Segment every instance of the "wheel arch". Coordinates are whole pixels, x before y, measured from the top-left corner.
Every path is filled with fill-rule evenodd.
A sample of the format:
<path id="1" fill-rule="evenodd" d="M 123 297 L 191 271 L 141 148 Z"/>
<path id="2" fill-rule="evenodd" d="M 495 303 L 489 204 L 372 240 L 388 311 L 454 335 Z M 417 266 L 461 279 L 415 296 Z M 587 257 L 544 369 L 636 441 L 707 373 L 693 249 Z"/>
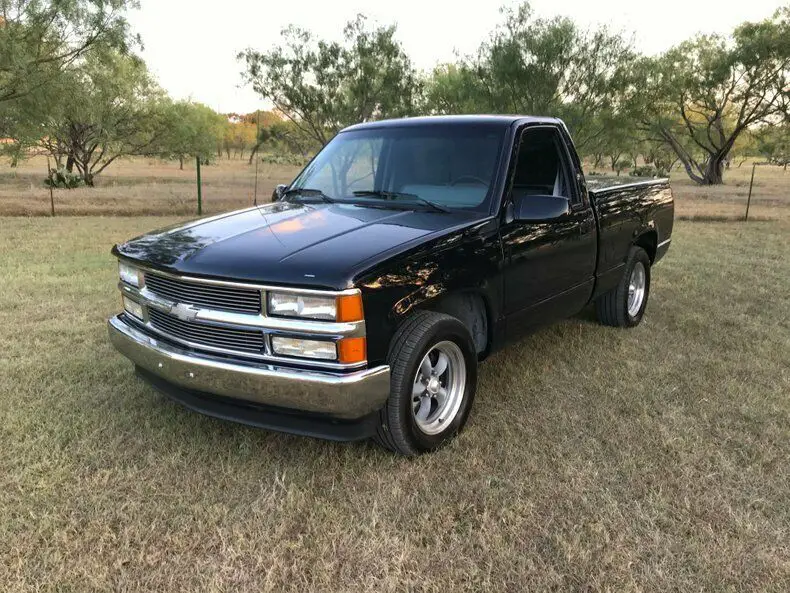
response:
<path id="1" fill-rule="evenodd" d="M 651 228 L 644 231 L 636 237 L 633 243 L 636 246 L 640 247 L 645 250 L 650 260 L 651 266 L 655 261 L 658 242 L 658 235 L 655 229 Z"/>
<path id="2" fill-rule="evenodd" d="M 485 358 L 490 350 L 493 329 L 492 308 L 487 296 L 481 291 L 469 289 L 445 294 L 432 300 L 424 301 L 419 308 L 423 310 L 447 314 L 460 320 L 468 329 L 475 345 L 479 359 Z"/>

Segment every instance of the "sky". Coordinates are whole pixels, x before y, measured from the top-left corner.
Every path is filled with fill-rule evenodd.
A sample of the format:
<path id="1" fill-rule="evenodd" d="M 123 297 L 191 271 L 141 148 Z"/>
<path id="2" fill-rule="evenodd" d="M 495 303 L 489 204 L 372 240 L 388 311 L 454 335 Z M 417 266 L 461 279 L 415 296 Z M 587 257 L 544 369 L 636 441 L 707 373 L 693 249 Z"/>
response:
<path id="1" fill-rule="evenodd" d="M 294 23 L 326 39 L 341 39 L 344 24 L 361 12 L 380 24 L 398 24 L 397 36 L 418 68 L 428 70 L 438 63 L 452 60 L 456 53 L 471 55 L 502 19 L 500 7 L 518 5 L 512 0 L 405 0 L 370 2 L 355 0 L 296 0 L 272 2 L 256 0 L 140 0 L 140 9 L 129 15 L 133 28 L 142 37 L 144 48 L 142 55 L 162 86 L 176 99 L 193 99 L 222 112 L 248 113 L 267 106 L 251 89 L 241 87 L 241 65 L 236 59 L 236 53 L 250 47 L 262 51 L 278 44 L 282 28 Z M 584 28 L 605 25 L 632 38 L 637 49 L 648 54 L 659 53 L 697 33 L 729 33 L 739 22 L 767 18 L 784 3 L 780 0 L 751 0 L 744 2 L 713 0 L 663 0 L 656 2 L 617 0 L 534 0 L 530 3 L 538 16 L 568 15 Z"/>

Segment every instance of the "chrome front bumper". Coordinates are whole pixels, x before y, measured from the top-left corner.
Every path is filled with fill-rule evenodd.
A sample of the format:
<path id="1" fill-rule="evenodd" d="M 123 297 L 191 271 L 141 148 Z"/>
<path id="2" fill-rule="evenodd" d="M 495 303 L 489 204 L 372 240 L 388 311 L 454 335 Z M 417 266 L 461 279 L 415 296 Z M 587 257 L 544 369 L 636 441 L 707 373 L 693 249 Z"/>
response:
<path id="1" fill-rule="evenodd" d="M 269 406 L 329 415 L 341 419 L 353 419 L 360 418 L 382 407 L 388 398 L 390 386 L 390 366 L 384 366 L 347 373 L 303 370 L 256 362 L 233 361 L 215 356 L 197 354 L 146 334 L 127 322 L 120 316 L 109 318 L 108 327 L 110 340 L 114 347 L 136 365 L 169 383 L 185 389 L 222 396 Z"/>

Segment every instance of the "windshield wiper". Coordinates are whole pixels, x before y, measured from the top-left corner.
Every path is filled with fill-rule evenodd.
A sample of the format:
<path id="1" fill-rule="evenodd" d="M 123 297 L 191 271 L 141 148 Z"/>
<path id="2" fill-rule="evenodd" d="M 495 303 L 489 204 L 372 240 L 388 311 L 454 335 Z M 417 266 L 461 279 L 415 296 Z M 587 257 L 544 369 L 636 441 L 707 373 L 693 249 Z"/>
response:
<path id="1" fill-rule="evenodd" d="M 400 198 L 404 198 L 418 202 L 437 212 L 450 213 L 450 210 L 436 203 L 423 198 L 415 194 L 403 192 L 399 192 L 379 190 L 363 190 L 352 192 L 354 196 L 363 197 L 377 197 L 387 199 L 396 200 Z"/>
<path id="2" fill-rule="evenodd" d="M 287 197 L 290 195 L 310 197 L 317 197 L 327 203 L 334 203 L 337 201 L 325 194 L 322 190 L 310 188 L 290 188 L 285 191 L 283 195 Z"/>

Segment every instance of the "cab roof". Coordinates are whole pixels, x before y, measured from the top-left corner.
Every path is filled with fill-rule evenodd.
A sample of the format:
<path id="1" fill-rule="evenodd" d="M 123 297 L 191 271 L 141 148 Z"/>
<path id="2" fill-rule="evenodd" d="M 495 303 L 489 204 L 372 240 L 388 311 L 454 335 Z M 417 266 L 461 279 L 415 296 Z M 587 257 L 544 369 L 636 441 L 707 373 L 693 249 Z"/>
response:
<path id="1" fill-rule="evenodd" d="M 561 120 L 557 118 L 536 116 L 514 115 L 484 115 L 471 114 L 467 115 L 443 115 L 412 117 L 374 121 L 357 124 L 345 128 L 341 132 L 380 128 L 397 127 L 407 127 L 418 126 L 422 127 L 436 125 L 479 125 L 483 124 L 492 125 L 498 124 L 505 128 L 514 124 L 537 123 L 562 124 Z"/>

